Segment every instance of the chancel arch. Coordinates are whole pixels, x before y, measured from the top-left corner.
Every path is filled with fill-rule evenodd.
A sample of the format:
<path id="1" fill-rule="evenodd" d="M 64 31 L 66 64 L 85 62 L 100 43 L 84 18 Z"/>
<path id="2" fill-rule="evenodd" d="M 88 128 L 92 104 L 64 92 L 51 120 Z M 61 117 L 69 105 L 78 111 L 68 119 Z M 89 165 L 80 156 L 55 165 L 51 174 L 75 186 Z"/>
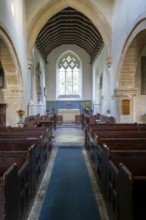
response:
<path id="1" fill-rule="evenodd" d="M 111 55 L 111 28 L 107 20 L 100 10 L 96 7 L 90 3 L 84 3 L 79 1 L 69 0 L 60 0 L 62 1 L 47 4 L 46 7 L 40 9 L 40 10 L 28 25 L 28 60 L 32 60 L 32 50 L 34 46 L 36 40 L 39 33 L 46 23 L 52 17 L 60 11 L 68 7 L 71 7 L 82 13 L 89 19 L 90 19 L 100 33 L 102 37 L 106 51 L 107 63 L 110 67 L 111 59 L 110 60 Z"/>
<path id="2" fill-rule="evenodd" d="M 22 79 L 19 62 L 18 59 L 14 46 L 8 35 L 4 29 L 0 27 L 0 54 L 1 68 L 3 69 L 4 75 L 4 83 L 3 88 L 0 88 L 0 92 L 3 97 L 3 98 L 2 102 L 7 104 L 6 119 L 7 119 L 6 124 L 7 125 L 11 125 L 16 126 L 18 121 L 16 110 L 22 106 Z"/>

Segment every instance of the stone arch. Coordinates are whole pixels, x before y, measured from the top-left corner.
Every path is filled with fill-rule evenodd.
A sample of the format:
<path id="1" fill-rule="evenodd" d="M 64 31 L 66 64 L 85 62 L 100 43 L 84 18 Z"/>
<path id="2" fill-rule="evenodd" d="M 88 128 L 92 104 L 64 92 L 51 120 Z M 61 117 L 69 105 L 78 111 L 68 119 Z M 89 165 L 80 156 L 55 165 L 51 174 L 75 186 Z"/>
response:
<path id="1" fill-rule="evenodd" d="M 22 106 L 22 77 L 18 58 L 12 42 L 6 31 L 5 31 L 3 27 L 0 27 L 0 60 L 2 67 L 4 71 L 5 83 L 4 90 L 3 88 L 1 92 L 3 93 L 4 100 L 2 100 L 2 102 L 7 104 L 6 124 L 7 125 L 9 125 L 16 126 L 16 125 L 18 121 L 18 117 L 16 113 L 16 110 Z"/>
<path id="2" fill-rule="evenodd" d="M 146 18 L 137 23 L 132 30 L 127 38 L 127 39 L 123 48 L 119 65 L 117 77 L 117 87 L 124 88 L 133 88 L 134 86 L 134 82 L 136 69 L 138 61 L 138 59 L 143 48 L 146 44 Z"/>
<path id="3" fill-rule="evenodd" d="M 146 18 L 145 18 L 136 23 L 126 40 L 122 51 L 121 58 L 119 64 L 117 76 L 117 89 L 115 90 L 115 94 L 117 101 L 117 110 L 119 118 L 120 123 L 121 122 L 131 122 L 135 121 L 135 101 L 137 93 L 137 88 L 134 88 L 136 71 L 137 69 L 137 65 L 139 61 L 140 53 L 141 55 L 142 50 L 146 44 Z M 130 114 L 126 116 L 122 116 L 122 100 L 124 100 L 125 99 L 129 99 L 131 104 L 130 105 Z M 120 120 L 121 116 L 122 120 Z"/>
<path id="4" fill-rule="evenodd" d="M 89 3 L 84 3 L 80 1 L 68 0 L 61 0 L 54 3 L 49 3 L 37 13 L 37 15 L 33 18 L 28 27 L 28 62 L 31 62 L 32 58 L 32 50 L 34 46 L 37 37 L 40 31 L 45 24 L 50 18 L 61 10 L 65 9 L 67 7 L 71 7 L 79 11 L 89 18 L 93 23 L 99 31 L 103 39 L 106 50 L 107 64 L 109 66 L 110 66 L 111 60 L 111 28 L 108 22 L 102 12 L 94 5 L 88 2 Z"/>

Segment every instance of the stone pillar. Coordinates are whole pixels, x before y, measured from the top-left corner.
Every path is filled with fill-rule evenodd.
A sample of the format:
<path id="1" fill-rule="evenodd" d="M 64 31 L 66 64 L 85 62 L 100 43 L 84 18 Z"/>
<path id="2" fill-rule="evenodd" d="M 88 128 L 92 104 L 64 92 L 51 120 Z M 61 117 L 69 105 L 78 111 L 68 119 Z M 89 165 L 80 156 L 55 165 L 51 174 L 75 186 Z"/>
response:
<path id="1" fill-rule="evenodd" d="M 118 119 L 117 117 L 117 122 L 124 123 L 131 123 L 135 122 L 135 98 L 137 94 L 137 91 L 139 91 L 135 88 L 129 88 L 129 89 L 127 88 L 123 89 L 125 88 L 120 89 L 119 87 L 119 89 L 115 89 L 115 95 L 117 107 L 117 113 Z M 123 108 L 122 103 L 123 105 L 122 101 L 125 100 L 129 100 L 130 102 L 130 114 L 123 114 Z"/>
<path id="2" fill-rule="evenodd" d="M 20 109 L 22 105 L 22 90 L 20 88 L 16 87 L 12 87 L 8 89 L 3 89 L 5 100 L 6 105 L 7 103 L 6 119 L 6 125 L 9 126 L 9 125 L 14 126 L 18 126 L 18 124 L 17 124 L 19 120 L 19 118 L 16 112 L 16 110 Z"/>

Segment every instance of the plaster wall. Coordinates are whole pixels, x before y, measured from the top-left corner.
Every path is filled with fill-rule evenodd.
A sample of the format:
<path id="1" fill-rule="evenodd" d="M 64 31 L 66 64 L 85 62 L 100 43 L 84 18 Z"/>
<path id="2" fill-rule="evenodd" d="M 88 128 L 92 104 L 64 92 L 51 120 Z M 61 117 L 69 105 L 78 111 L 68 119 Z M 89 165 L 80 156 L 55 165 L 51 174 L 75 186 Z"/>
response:
<path id="1" fill-rule="evenodd" d="M 46 66 L 46 80 L 47 96 L 47 100 L 49 101 L 56 100 L 56 64 L 58 59 L 64 52 L 68 50 L 72 51 L 76 54 L 77 54 L 80 59 L 82 63 L 82 99 L 85 100 L 92 99 L 92 76 L 90 60 L 90 56 L 84 50 L 79 47 L 75 45 L 63 45 L 55 49 L 49 54 L 47 59 L 48 63 Z"/>
<path id="2" fill-rule="evenodd" d="M 46 106 L 46 98 L 44 93 L 45 83 L 45 64 L 39 52 L 36 48 L 34 48 L 33 53 L 33 64 L 32 68 L 30 72 L 31 88 L 31 93 L 30 91 L 31 97 L 31 102 L 29 104 L 29 115 L 34 115 L 39 113 L 41 114 L 45 114 Z M 40 91 L 41 93 L 38 98 L 36 84 L 37 79 L 36 81 L 37 74 L 36 70 L 38 63 L 40 67 L 40 80 L 39 85 L 41 89 Z"/>
<path id="3" fill-rule="evenodd" d="M 112 94 L 111 85 L 111 75 L 108 68 L 107 69 L 106 60 L 106 52 L 104 47 L 103 49 L 98 57 L 95 61 L 93 65 L 93 85 L 92 89 L 93 95 L 94 111 L 95 115 L 97 112 L 104 114 L 108 113 L 107 112 L 107 110 L 112 110 L 111 107 L 111 98 Z M 102 77 L 102 83 L 101 80 L 101 75 Z"/>

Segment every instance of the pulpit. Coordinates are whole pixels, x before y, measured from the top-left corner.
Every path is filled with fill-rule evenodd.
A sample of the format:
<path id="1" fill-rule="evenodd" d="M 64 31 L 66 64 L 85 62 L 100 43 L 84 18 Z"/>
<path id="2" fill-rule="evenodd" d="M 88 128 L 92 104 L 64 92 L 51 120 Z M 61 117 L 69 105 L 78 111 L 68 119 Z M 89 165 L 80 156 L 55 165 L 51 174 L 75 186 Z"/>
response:
<path id="1" fill-rule="evenodd" d="M 6 126 L 6 110 L 7 104 L 0 104 L 0 126 Z"/>

